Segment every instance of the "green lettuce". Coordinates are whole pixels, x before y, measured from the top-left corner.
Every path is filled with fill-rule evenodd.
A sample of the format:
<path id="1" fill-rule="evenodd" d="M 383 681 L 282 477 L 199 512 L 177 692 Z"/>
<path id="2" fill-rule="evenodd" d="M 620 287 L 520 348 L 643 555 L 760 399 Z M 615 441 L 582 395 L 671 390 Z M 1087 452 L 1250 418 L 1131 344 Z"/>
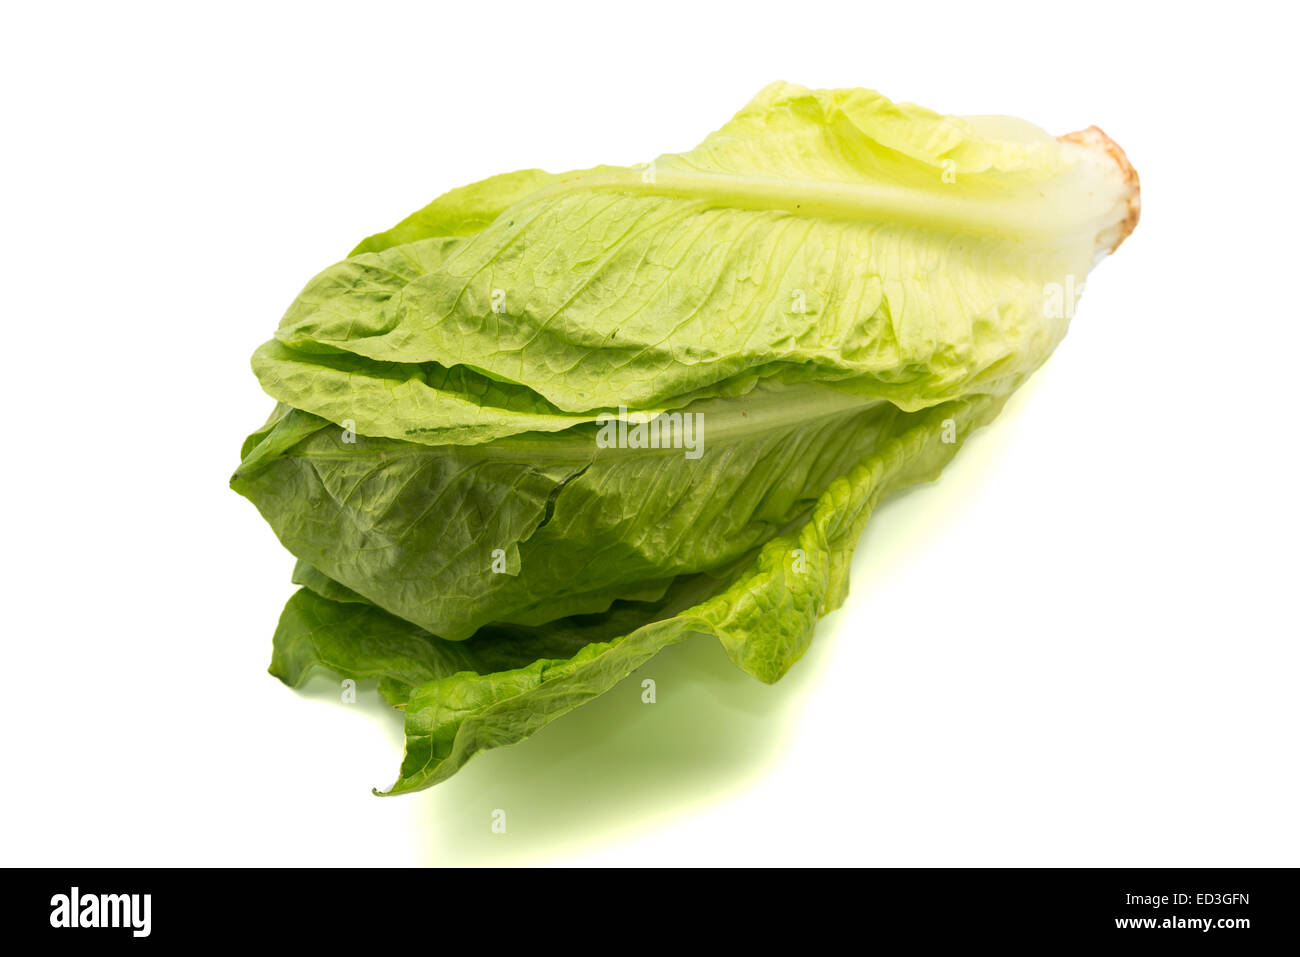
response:
<path id="1" fill-rule="evenodd" d="M 272 673 L 295 687 L 320 669 L 348 678 L 374 678 L 387 701 L 405 710 L 406 753 L 393 794 L 440 783 L 481 750 L 518 741 L 615 684 L 662 648 L 694 635 L 713 635 L 739 667 L 764 682 L 777 681 L 807 649 L 817 620 L 845 600 L 851 554 L 871 511 L 885 494 L 935 477 L 973 430 L 987 423 L 1063 337 L 1085 275 L 1137 222 L 1137 179 L 1120 150 L 1097 129 L 1056 139 L 1018 120 L 946 117 L 863 90 L 816 91 L 775 83 L 696 149 L 631 168 L 601 167 L 559 175 L 530 170 L 491 178 L 447 193 L 310 280 L 252 364 L 277 409 L 247 441 L 231 485 L 254 503 L 297 561 L 294 594 L 275 631 Z"/>

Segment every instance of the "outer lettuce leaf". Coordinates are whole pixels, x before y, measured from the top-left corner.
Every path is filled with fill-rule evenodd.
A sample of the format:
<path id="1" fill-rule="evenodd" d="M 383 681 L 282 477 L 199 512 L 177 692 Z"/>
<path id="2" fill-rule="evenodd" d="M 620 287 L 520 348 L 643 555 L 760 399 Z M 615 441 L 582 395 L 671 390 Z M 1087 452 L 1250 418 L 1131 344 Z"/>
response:
<path id="1" fill-rule="evenodd" d="M 1065 332 L 1066 318 L 1044 316 L 1043 288 L 1088 274 L 1101 236 L 1125 204 L 1121 177 L 1098 178 L 1086 149 L 1039 134 L 1029 142 L 995 139 L 970 122 L 899 106 L 866 91 L 814 92 L 777 84 L 693 152 L 659 157 L 648 170 L 604 168 L 564 177 L 523 198 L 474 235 L 426 239 L 350 258 L 316 277 L 285 316 L 276 338 L 296 350 L 337 349 L 382 362 L 457 364 L 529 388 L 562 411 L 577 413 L 619 406 L 654 407 L 744 373 L 851 383 L 854 388 L 912 411 L 974 391 L 996 391 L 1037 366 Z M 945 181 L 943 160 L 950 159 L 956 182 Z"/>
<path id="2" fill-rule="evenodd" d="M 645 583 L 728 566 L 806 512 L 831 483 L 863 457 L 906 416 L 887 403 L 808 384 L 798 388 L 756 389 L 746 397 L 698 403 L 707 454 L 692 460 L 680 449 L 599 449 L 594 425 L 547 436 L 517 436 L 482 445 L 433 447 L 347 434 L 325 426 L 275 455 L 255 446 L 232 484 L 254 502 L 292 553 L 369 600 L 445 639 L 462 640 L 493 621 L 533 623 L 553 617 L 596 612 Z M 263 442 L 279 446 L 279 435 L 273 429 Z"/>
<path id="3" fill-rule="evenodd" d="M 350 421 L 352 429 L 374 437 L 390 437 L 427 445 L 477 444 L 525 432 L 555 432 L 598 421 L 600 415 L 628 418 L 627 413 L 613 408 L 576 413 L 562 411 L 528 388 L 483 376 L 461 365 L 449 369 L 436 363 L 413 364 L 377 362 L 344 352 L 302 352 L 273 339 L 255 350 L 251 365 L 266 389 L 287 404 L 340 424 Z M 638 408 L 638 415 L 656 415 L 704 398 L 743 395 L 752 390 L 762 375 L 773 370 L 758 370 L 741 374 L 656 407 Z"/>

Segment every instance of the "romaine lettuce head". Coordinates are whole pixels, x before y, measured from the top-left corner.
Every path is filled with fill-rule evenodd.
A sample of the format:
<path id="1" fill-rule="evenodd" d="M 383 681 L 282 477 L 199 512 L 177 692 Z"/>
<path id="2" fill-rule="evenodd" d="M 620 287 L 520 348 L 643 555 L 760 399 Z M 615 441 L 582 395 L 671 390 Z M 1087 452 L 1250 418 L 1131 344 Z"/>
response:
<path id="1" fill-rule="evenodd" d="M 407 752 L 393 794 L 445 780 L 479 750 L 517 741 L 616 683 L 663 647 L 692 635 L 715 635 L 738 666 L 763 681 L 777 681 L 806 650 L 817 619 L 844 601 L 851 552 L 876 502 L 893 490 L 936 477 L 972 430 L 986 423 L 1061 341 L 1090 268 L 1134 229 L 1139 209 L 1138 178 L 1120 149 L 1097 128 L 1057 138 L 1015 119 L 947 117 L 864 90 L 816 91 L 775 83 L 697 148 L 631 168 L 601 167 L 559 175 L 530 170 L 493 177 L 442 196 L 311 280 L 252 362 L 262 386 L 279 402 L 269 422 L 248 439 L 232 486 L 253 501 L 297 560 L 295 593 L 275 633 L 272 672 L 294 686 L 320 667 L 349 678 L 378 677 L 381 694 L 406 712 Z"/>

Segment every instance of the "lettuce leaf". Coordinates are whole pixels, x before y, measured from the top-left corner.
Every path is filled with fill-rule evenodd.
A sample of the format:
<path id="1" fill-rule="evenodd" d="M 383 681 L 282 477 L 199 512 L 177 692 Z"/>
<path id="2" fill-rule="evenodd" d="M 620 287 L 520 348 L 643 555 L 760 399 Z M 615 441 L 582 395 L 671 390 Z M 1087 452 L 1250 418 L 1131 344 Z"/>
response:
<path id="1" fill-rule="evenodd" d="M 309 351 L 340 350 L 383 363 L 458 365 L 527 388 L 563 412 L 656 406 L 739 375 L 776 375 L 784 381 L 836 381 L 913 411 L 969 392 L 1002 390 L 1042 361 L 1066 331 L 1066 315 L 1044 315 L 1043 289 L 1085 277 L 1115 221 L 1126 214 L 1129 192 L 1116 163 L 1097 171 L 1091 150 L 1045 136 L 1027 143 L 993 140 L 968 121 L 898 107 L 864 91 L 812 92 L 778 83 L 693 152 L 659 157 L 645 170 L 606 167 L 562 177 L 503 210 L 491 224 L 471 235 L 439 235 L 348 258 L 313 279 L 284 317 L 276 338 L 287 347 Z M 301 407 L 310 397 L 264 382 L 276 397 Z M 387 424 L 354 415 L 364 433 L 394 435 Z"/>

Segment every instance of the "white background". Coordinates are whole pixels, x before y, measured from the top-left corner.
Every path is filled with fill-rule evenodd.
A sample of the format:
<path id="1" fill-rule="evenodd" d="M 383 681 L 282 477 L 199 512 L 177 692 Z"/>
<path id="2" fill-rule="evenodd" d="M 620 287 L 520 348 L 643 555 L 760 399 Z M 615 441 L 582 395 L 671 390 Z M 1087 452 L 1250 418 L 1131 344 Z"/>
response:
<path id="1" fill-rule="evenodd" d="M 1296 617 L 1297 132 L 1292 31 L 1251 6 L 1138 4 L 692 3 L 340 5 L 10 5 L 0 32 L 4 296 L 4 692 L 0 697 L 0 856 L 7 865 L 478 863 L 1028 865 L 1295 865 L 1300 863 Z M 485 754 L 433 792 L 380 800 L 400 761 L 400 717 L 366 694 L 350 707 L 324 679 L 296 694 L 266 674 L 271 630 L 290 589 L 290 561 L 252 506 L 225 487 L 242 439 L 269 411 L 247 361 L 308 277 L 444 190 L 503 170 L 632 163 L 690 147 L 776 78 L 817 86 L 867 86 L 947 112 L 1016 114 L 1058 133 L 1097 123 L 1123 145 L 1142 176 L 1144 217 L 1134 237 L 1093 275 L 1066 342 L 991 428 L 973 438 L 941 480 L 882 506 L 861 543 L 847 607 L 822 622 L 811 653 L 778 686 L 758 685 L 703 639 L 666 651 L 638 676 L 521 745 Z M 658 704 L 640 704 L 640 676 L 658 679 Z M 507 810 L 507 834 L 489 833 L 494 808 Z"/>

